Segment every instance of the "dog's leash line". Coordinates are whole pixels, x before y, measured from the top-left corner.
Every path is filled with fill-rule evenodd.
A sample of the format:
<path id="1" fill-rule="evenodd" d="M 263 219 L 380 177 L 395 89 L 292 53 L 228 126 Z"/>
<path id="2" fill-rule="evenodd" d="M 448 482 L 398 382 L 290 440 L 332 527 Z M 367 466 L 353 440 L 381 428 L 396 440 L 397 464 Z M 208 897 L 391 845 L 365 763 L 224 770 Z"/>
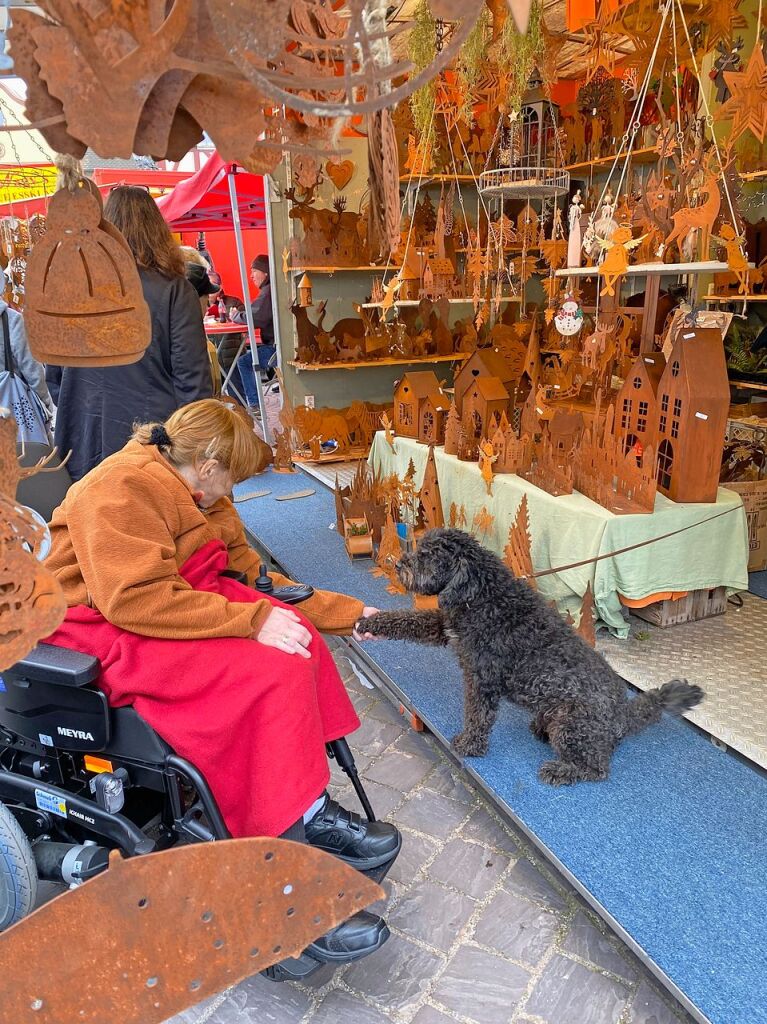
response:
<path id="1" fill-rule="evenodd" d="M 550 568 L 519 577 L 521 579 L 537 578 L 566 571 L 587 565 L 647 546 L 665 539 L 676 536 L 689 530 L 709 523 L 732 512 L 740 510 L 741 506 L 734 506 L 704 520 L 697 522 L 656 537 L 610 552 L 569 564 Z"/>

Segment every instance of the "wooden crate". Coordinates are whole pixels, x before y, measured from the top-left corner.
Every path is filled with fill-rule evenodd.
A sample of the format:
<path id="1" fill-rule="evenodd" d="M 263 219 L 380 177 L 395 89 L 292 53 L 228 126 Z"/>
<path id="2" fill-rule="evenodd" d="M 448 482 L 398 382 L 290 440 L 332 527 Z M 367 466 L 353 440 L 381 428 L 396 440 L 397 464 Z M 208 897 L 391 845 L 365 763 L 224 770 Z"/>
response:
<path id="1" fill-rule="evenodd" d="M 712 589 L 692 591 L 684 597 L 677 600 L 666 600 L 655 602 L 642 608 L 631 608 L 632 614 L 661 628 L 698 620 L 726 613 L 727 598 L 725 586 Z"/>

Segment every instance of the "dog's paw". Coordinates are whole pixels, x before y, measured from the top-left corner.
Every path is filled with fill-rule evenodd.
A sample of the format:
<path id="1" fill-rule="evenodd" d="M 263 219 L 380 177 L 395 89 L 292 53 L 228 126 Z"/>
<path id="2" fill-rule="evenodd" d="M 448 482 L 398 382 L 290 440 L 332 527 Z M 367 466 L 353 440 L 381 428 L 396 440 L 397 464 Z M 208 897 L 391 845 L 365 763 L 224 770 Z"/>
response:
<path id="1" fill-rule="evenodd" d="M 455 753 L 463 757 L 477 757 L 486 755 L 488 750 L 488 740 L 482 740 L 463 732 L 454 736 L 451 742 L 451 746 Z"/>
<path id="2" fill-rule="evenodd" d="M 378 636 L 381 632 L 380 621 L 377 615 L 362 616 L 357 622 L 355 626 L 355 630 L 358 635 L 363 636 L 367 635 L 374 636 Z"/>
<path id="3" fill-rule="evenodd" d="M 551 786 L 556 786 L 569 785 L 575 783 L 580 777 L 576 766 L 560 761 L 549 761 L 542 764 L 538 772 L 539 779 L 544 783 Z"/>

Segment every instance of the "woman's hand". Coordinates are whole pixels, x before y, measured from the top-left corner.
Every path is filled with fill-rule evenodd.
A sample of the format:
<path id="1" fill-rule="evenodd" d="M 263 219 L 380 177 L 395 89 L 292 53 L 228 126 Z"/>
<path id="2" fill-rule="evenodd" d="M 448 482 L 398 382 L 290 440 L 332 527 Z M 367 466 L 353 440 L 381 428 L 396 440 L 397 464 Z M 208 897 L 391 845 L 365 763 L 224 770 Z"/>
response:
<path id="1" fill-rule="evenodd" d="M 367 633 L 360 634 L 355 627 L 353 634 L 353 639 L 360 641 L 365 640 L 370 640 L 376 638 L 373 634 Z M 369 607 L 365 606 L 363 610 L 361 618 L 366 618 L 378 613 L 380 609 L 373 607 Z"/>
<path id="2" fill-rule="evenodd" d="M 261 628 L 254 636 L 257 641 L 267 646 L 271 646 L 290 654 L 297 654 L 305 658 L 310 658 L 311 654 L 308 649 L 312 640 L 312 635 L 301 622 L 298 616 L 292 611 L 287 608 L 273 607 Z"/>

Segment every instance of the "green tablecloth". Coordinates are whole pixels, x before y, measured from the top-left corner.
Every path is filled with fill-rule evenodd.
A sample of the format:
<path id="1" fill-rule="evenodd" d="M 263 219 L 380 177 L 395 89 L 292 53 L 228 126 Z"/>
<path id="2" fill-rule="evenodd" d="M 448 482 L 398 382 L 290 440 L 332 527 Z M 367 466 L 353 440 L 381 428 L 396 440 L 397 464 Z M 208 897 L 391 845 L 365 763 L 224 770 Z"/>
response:
<path id="1" fill-rule="evenodd" d="M 730 507 L 732 513 L 641 549 L 540 579 L 537 584 L 544 597 L 555 600 L 562 611 L 568 607 L 576 619 L 587 584 L 591 583 L 599 619 L 619 638 L 629 635 L 618 594 L 635 601 L 660 592 L 697 590 L 725 586 L 731 591 L 748 589 L 748 539 L 746 518 L 739 495 L 720 487 L 716 504 L 677 504 L 658 494 L 653 515 L 614 515 L 578 492 L 556 498 L 517 476 L 503 473 L 493 479 L 492 495 L 488 495 L 477 464 L 462 462 L 438 448 L 434 449 L 441 495 L 446 524 L 451 503 L 464 504 L 470 529 L 474 515 L 484 506 L 495 519 L 489 531 L 478 539 L 501 555 L 523 494 L 527 494 L 534 570 L 539 570 L 592 558 L 708 519 Z M 408 438 L 396 438 L 394 455 L 380 431 L 374 439 L 369 461 L 374 469 L 403 476 L 412 457 L 416 471 L 415 484 L 421 485 L 429 448 Z"/>

